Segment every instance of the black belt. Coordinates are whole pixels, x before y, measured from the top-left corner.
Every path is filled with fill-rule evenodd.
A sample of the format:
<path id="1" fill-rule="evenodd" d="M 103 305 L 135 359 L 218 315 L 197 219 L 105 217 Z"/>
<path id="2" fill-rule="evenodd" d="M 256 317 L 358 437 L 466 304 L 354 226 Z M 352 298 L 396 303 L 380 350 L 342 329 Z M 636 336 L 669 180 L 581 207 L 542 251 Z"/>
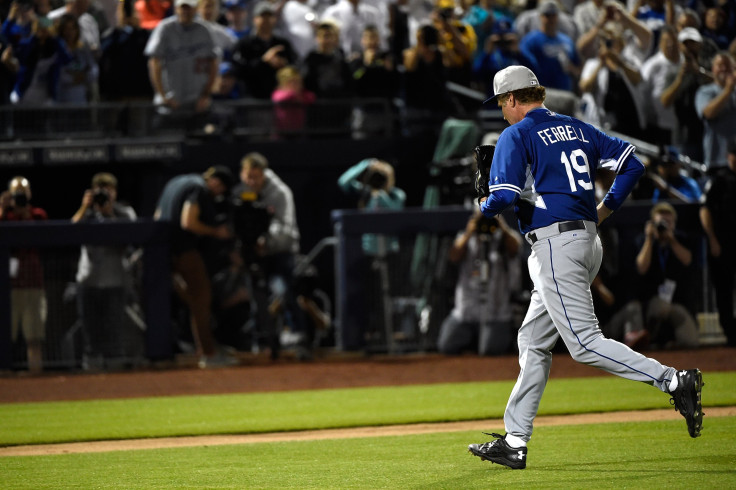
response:
<path id="1" fill-rule="evenodd" d="M 558 231 L 560 233 L 577 230 L 581 230 L 586 228 L 584 220 L 575 220 L 573 221 L 566 221 L 557 223 Z M 533 244 L 538 240 L 535 232 L 529 232 L 528 237 L 532 244 Z"/>

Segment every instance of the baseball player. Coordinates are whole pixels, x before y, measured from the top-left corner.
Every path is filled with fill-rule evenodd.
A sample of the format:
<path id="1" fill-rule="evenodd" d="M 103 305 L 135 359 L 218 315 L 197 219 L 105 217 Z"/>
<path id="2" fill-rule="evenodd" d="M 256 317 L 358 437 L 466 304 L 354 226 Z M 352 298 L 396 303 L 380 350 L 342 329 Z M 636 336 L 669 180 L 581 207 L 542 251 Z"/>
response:
<path id="1" fill-rule="evenodd" d="M 594 311 L 590 286 L 601 265 L 602 249 L 596 226 L 620 206 L 644 171 L 644 166 L 634 154 L 635 147 L 574 118 L 554 113 L 544 107 L 545 90 L 533 72 L 526 67 L 515 65 L 498 72 L 493 80 L 494 96 L 510 126 L 503 131 L 496 146 L 489 177 L 488 196 L 481 199 L 480 208 L 485 217 L 493 217 L 514 203 L 521 231 L 532 249 L 527 265 L 534 285 L 528 311 L 518 333 L 520 373 L 508 401 L 504 416 L 506 435 L 490 434 L 497 439 L 486 443 L 469 445 L 469 451 L 482 459 L 517 469 L 526 468 L 527 443 L 531 438 L 534 420 L 549 374 L 554 344 L 561 338 L 574 359 L 626 378 L 647 383 L 671 395 L 675 408 L 685 417 L 690 437 L 698 437 L 702 428 L 701 388 L 703 384 L 699 369 L 677 371 L 602 335 Z M 605 198 L 596 207 L 594 183 L 598 166 L 614 170 L 617 176 Z"/>

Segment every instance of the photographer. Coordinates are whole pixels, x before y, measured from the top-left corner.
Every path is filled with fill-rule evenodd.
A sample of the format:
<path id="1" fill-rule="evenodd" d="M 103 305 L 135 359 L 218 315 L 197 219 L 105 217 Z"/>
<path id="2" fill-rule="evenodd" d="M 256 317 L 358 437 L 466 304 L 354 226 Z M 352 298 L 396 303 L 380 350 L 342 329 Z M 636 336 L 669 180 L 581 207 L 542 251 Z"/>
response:
<path id="1" fill-rule="evenodd" d="M 200 368 L 216 367 L 236 363 L 236 359 L 226 356 L 216 348 L 211 329 L 211 307 L 212 291 L 210 278 L 201 252 L 202 242 L 205 238 L 212 238 L 223 241 L 232 238 L 231 230 L 226 223 L 217 223 L 215 202 L 223 196 L 228 195 L 234 179 L 232 173 L 228 167 L 218 165 L 208 168 L 202 175 L 194 174 L 185 174 L 174 177 L 165 186 L 160 196 L 154 216 L 156 220 L 171 222 L 170 250 L 172 257 L 171 265 L 176 291 L 189 308 L 190 312 L 192 336 L 196 346 L 196 353 L 200 358 L 198 364 Z"/>
<path id="2" fill-rule="evenodd" d="M 84 369 L 100 369 L 105 367 L 105 362 L 114 359 L 120 359 L 130 353 L 130 340 L 126 334 L 124 321 L 127 289 L 133 286 L 126 265 L 126 248 L 119 246 L 95 246 L 83 245 L 81 249 L 76 278 L 78 286 L 77 291 L 78 314 L 81 322 L 84 342 L 82 365 Z M 117 178 L 109 173 L 98 173 L 93 176 L 90 189 L 85 190 L 80 207 L 70 220 L 74 223 L 87 222 L 107 222 L 117 220 L 136 220 L 136 214 L 132 207 L 117 202 Z"/>
<path id="3" fill-rule="evenodd" d="M 44 273 L 39 252 L 36 248 L 11 249 L 10 269 L 11 285 L 11 325 L 12 341 L 15 342 L 21 329 L 27 348 L 27 359 L 29 371 L 33 373 L 41 373 L 43 364 L 43 345 L 46 337 L 45 326 L 47 314 L 47 305 L 44 284 Z M 31 204 L 32 195 L 30 183 L 25 177 L 17 176 L 10 180 L 7 192 L 0 194 L 0 221 L 28 221 L 47 220 L 47 215 L 44 210 Z"/>
<path id="4" fill-rule="evenodd" d="M 256 299 L 256 309 L 259 314 L 260 327 L 270 333 L 271 355 L 274 359 L 279 356 L 280 344 L 276 328 L 273 324 L 266 326 L 264 322 L 272 323 L 279 312 L 285 310 L 293 333 L 297 336 L 301 357 L 311 357 L 312 332 L 307 332 L 302 310 L 298 307 L 293 290 L 295 257 L 299 252 L 300 235 L 296 220 L 295 205 L 291 189 L 269 167 L 268 161 L 261 153 L 254 152 L 246 154 L 241 162 L 240 184 L 233 189 L 236 208 L 234 222 L 236 233 L 242 241 L 242 254 L 252 272 Z M 261 298 L 259 280 L 265 281 L 269 298 Z M 251 208 L 246 213 L 242 210 Z M 271 315 L 264 315 L 267 310 Z"/>
<path id="5" fill-rule="evenodd" d="M 637 297 L 643 304 L 645 334 L 654 347 L 665 348 L 690 348 L 698 346 L 698 331 L 692 315 L 691 295 L 686 286 L 691 279 L 692 253 L 685 234 L 676 229 L 677 214 L 673 206 L 664 202 L 654 205 L 650 213 L 651 218 L 645 225 L 643 243 L 636 258 L 636 269 L 641 279 L 636 282 L 639 288 Z"/>
<path id="6" fill-rule="evenodd" d="M 507 352 L 512 342 L 512 296 L 518 289 L 521 279 L 520 258 L 521 236 L 509 227 L 501 215 L 491 219 L 485 219 L 477 209 L 469 218 L 465 230 L 457 236 L 449 252 L 449 261 L 459 264 L 459 275 L 455 290 L 455 301 L 454 308 L 442 324 L 438 339 L 438 351 L 444 354 L 457 355 L 470 348 L 475 348 L 480 356 L 499 355 Z"/>
<path id="7" fill-rule="evenodd" d="M 363 160 L 346 170 L 338 179 L 338 185 L 344 193 L 353 195 L 358 197 L 358 208 L 369 210 L 384 209 L 398 210 L 403 208 L 406 196 L 403 190 L 395 186 L 394 168 L 388 163 L 374 158 Z M 398 238 L 365 233 L 362 238 L 363 251 L 368 255 L 377 256 L 383 256 L 388 252 L 397 252 L 399 248 Z"/>

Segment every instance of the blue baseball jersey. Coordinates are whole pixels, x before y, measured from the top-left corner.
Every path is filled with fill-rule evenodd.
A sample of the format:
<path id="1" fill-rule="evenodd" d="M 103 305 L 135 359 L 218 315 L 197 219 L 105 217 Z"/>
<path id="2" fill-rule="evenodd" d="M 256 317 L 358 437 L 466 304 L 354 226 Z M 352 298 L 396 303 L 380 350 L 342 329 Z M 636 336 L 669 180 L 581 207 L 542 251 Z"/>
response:
<path id="1" fill-rule="evenodd" d="M 481 211 L 488 217 L 494 216 L 513 203 L 519 222 L 519 230 L 524 233 L 562 221 L 577 220 L 598 221 L 595 197 L 595 172 L 600 166 L 613 170 L 617 175 L 613 185 L 604 199 L 604 204 L 611 210 L 617 210 L 645 170 L 643 165 L 634 155 L 635 147 L 620 139 L 607 135 L 593 126 L 571 117 L 554 113 L 543 107 L 530 110 L 522 120 L 504 130 L 498 140 L 492 163 L 489 186 L 490 197 L 481 204 Z"/>

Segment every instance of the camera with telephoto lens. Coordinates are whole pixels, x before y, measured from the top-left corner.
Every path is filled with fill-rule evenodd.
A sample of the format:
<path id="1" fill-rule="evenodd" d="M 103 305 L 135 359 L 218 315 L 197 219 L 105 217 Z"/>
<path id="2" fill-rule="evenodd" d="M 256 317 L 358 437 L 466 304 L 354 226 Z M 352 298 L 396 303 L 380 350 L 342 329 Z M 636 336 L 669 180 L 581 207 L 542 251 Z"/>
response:
<path id="1" fill-rule="evenodd" d="M 362 174 L 360 178 L 364 184 L 374 190 L 379 190 L 385 188 L 388 182 L 388 177 L 384 171 L 369 166 Z"/>
<path id="2" fill-rule="evenodd" d="M 15 207 L 21 207 L 19 208 L 25 207 L 28 205 L 29 201 L 27 195 L 22 191 L 11 194 L 14 202 Z"/>
<path id="3" fill-rule="evenodd" d="M 669 226 L 667 222 L 663 220 L 660 220 L 655 223 L 655 227 L 656 227 L 658 233 L 663 233 L 669 230 Z"/>
<path id="4" fill-rule="evenodd" d="M 234 231 L 241 243 L 241 255 L 246 263 L 252 263 L 256 261 L 256 245 L 259 238 L 267 233 L 272 219 L 272 213 L 265 204 L 257 200 L 257 196 L 255 193 L 245 192 L 235 197 L 232 201 L 232 215 Z"/>
<path id="5" fill-rule="evenodd" d="M 102 188 L 98 188 L 93 191 L 93 204 L 101 207 L 107 204 L 110 199 L 110 195 L 108 190 Z"/>

